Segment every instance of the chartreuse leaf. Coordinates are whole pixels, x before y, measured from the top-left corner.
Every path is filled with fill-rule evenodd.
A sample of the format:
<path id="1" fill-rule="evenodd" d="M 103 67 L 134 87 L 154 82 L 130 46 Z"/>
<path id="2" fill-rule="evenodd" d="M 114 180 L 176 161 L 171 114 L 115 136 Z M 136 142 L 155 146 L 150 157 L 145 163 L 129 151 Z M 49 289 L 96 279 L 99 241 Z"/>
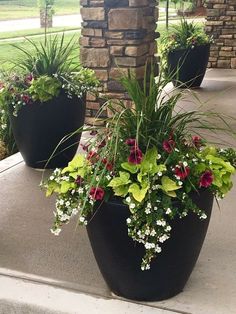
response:
<path id="1" fill-rule="evenodd" d="M 73 173 L 74 172 L 79 168 L 80 168 L 84 167 L 85 161 L 85 156 L 81 154 L 80 154 L 78 155 L 77 155 L 73 158 L 71 162 L 69 162 L 67 167 L 66 167 L 62 170 L 62 174 L 66 173 L 67 172 Z"/>
<path id="2" fill-rule="evenodd" d="M 175 189 L 176 190 L 177 190 L 181 188 L 181 186 L 177 185 L 177 183 L 168 177 L 167 176 L 163 176 L 161 180 L 162 185 L 160 186 L 163 191 L 168 195 L 172 197 L 176 197 Z"/>
<path id="3" fill-rule="evenodd" d="M 121 196 L 124 197 L 128 194 L 129 188 L 129 186 L 128 185 L 124 185 L 122 186 L 114 187 L 113 190 L 114 190 L 114 194 L 117 196 Z"/>
<path id="4" fill-rule="evenodd" d="M 222 158 L 211 155 L 207 155 L 205 158 L 213 163 L 213 164 L 220 165 L 226 169 L 228 173 L 229 172 L 233 174 L 235 172 L 235 168 L 228 162 L 225 162 Z"/>
<path id="5" fill-rule="evenodd" d="M 124 163 L 122 163 L 121 166 L 122 168 L 128 171 L 133 174 L 137 173 L 139 168 L 139 166 L 137 165 L 126 162 Z"/>
<path id="6" fill-rule="evenodd" d="M 119 175 L 121 176 L 113 178 L 108 185 L 108 186 L 112 187 L 114 192 L 116 196 L 124 196 L 128 193 L 129 187 L 129 183 L 131 183 L 130 178 L 130 174 L 126 172 L 119 172 Z"/>
<path id="7" fill-rule="evenodd" d="M 126 185 L 130 183 L 131 183 L 130 178 L 130 174 L 126 172 L 120 171 L 119 174 L 121 176 L 113 178 L 108 185 L 109 186 L 113 188 L 116 187 Z"/>
<path id="8" fill-rule="evenodd" d="M 154 148 L 149 149 L 146 153 L 143 160 L 140 165 L 140 167 L 141 173 L 145 174 L 149 173 L 150 174 L 154 174 L 158 172 L 157 167 L 156 160 L 157 162 L 158 155 L 156 147 L 152 147 Z"/>
<path id="9" fill-rule="evenodd" d="M 132 183 L 134 184 L 131 184 L 129 188 L 129 192 L 133 195 L 134 199 L 140 203 L 142 202 L 145 197 L 149 187 L 148 186 L 140 188 L 138 184 L 136 183 Z"/>
<path id="10" fill-rule="evenodd" d="M 60 191 L 60 185 L 57 183 L 53 181 L 51 181 L 48 185 L 46 192 L 46 197 L 47 197 L 51 196 L 54 192 L 59 193 Z"/>
<path id="11" fill-rule="evenodd" d="M 76 184 L 72 182 L 64 181 L 61 183 L 60 192 L 61 193 L 63 194 L 66 193 L 71 189 L 72 189 L 76 188 Z"/>

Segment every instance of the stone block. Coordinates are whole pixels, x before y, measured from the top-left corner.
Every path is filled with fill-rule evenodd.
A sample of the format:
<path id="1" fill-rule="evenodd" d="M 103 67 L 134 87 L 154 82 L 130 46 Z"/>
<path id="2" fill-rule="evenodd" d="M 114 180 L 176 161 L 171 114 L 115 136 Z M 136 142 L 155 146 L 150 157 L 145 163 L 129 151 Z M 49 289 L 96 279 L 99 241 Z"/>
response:
<path id="1" fill-rule="evenodd" d="M 95 74 L 97 78 L 101 81 L 107 81 L 108 79 L 108 72 L 107 70 L 95 69 L 94 70 Z"/>
<path id="2" fill-rule="evenodd" d="M 148 5 L 148 0 L 129 0 L 129 6 L 132 7 L 143 7 Z"/>
<path id="3" fill-rule="evenodd" d="M 105 68 L 109 66 L 110 60 L 109 49 L 107 48 L 86 48 L 82 47 L 80 50 L 80 56 L 82 65 L 86 67 L 97 68 Z"/>
<path id="4" fill-rule="evenodd" d="M 140 56 L 145 55 L 148 51 L 149 53 L 149 46 L 146 44 L 139 46 L 130 46 L 125 48 L 125 55 L 130 56 Z"/>
<path id="5" fill-rule="evenodd" d="M 125 8 L 121 8 L 119 9 L 111 9 L 108 14 L 108 26 L 109 30 L 125 30 L 140 29 L 142 26 L 142 17 L 143 19 L 142 13 L 140 9 Z"/>
<path id="6" fill-rule="evenodd" d="M 236 69 L 236 58 L 232 58 L 231 61 L 231 68 Z"/>
<path id="7" fill-rule="evenodd" d="M 230 68 L 231 66 L 231 60 L 218 60 L 217 63 L 217 67 L 220 68 Z"/>
<path id="8" fill-rule="evenodd" d="M 124 52 L 124 47 L 122 46 L 111 46 L 110 49 L 110 54 L 114 56 L 122 56 Z"/>
<path id="9" fill-rule="evenodd" d="M 83 20 L 86 21 L 101 21 L 105 20 L 105 9 L 101 7 L 102 8 L 81 8 L 81 15 Z"/>

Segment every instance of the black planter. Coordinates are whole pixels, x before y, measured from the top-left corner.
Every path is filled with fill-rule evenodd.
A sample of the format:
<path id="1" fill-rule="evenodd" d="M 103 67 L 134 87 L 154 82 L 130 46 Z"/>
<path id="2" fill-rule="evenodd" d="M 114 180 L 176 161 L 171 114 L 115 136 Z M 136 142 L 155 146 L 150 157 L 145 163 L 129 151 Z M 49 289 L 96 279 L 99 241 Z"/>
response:
<path id="1" fill-rule="evenodd" d="M 168 68 L 169 74 L 172 78 L 172 82 L 176 87 L 189 88 L 199 87 L 201 84 L 205 74 L 209 58 L 210 48 L 210 44 L 203 45 L 197 46 L 191 49 L 181 49 L 173 51 L 168 54 Z"/>
<path id="2" fill-rule="evenodd" d="M 205 190 L 193 195 L 193 199 L 200 208 L 204 209 L 208 217 L 206 220 L 201 220 L 193 213 L 182 219 L 177 219 L 171 223 L 172 229 L 170 238 L 162 246 L 162 251 L 151 264 L 151 269 L 146 271 L 140 269 L 141 260 L 144 254 L 144 246 L 135 242 L 128 236 L 126 221 L 129 215 L 128 207 L 117 201 L 104 202 L 99 208 L 87 227 L 88 234 L 95 257 L 101 272 L 110 289 L 116 294 L 123 297 L 134 300 L 147 301 L 156 301 L 166 299 L 176 295 L 182 291 L 193 269 L 199 255 L 207 230 L 211 213 L 213 197 L 209 191 Z"/>
<path id="3" fill-rule="evenodd" d="M 11 115 L 11 123 L 15 139 L 17 146 L 23 157 L 27 165 L 34 168 L 53 168 L 66 166 L 70 160 L 74 157 L 78 147 L 81 135 L 80 133 L 76 134 L 59 146 L 53 158 L 47 163 L 53 152 L 63 137 L 73 132 L 82 126 L 83 126 L 85 117 L 85 98 L 79 99 L 76 97 L 69 99 L 66 94 L 62 93 L 57 97 L 50 101 L 44 103 L 36 102 L 23 107 L 18 113 L 17 117 Z"/>

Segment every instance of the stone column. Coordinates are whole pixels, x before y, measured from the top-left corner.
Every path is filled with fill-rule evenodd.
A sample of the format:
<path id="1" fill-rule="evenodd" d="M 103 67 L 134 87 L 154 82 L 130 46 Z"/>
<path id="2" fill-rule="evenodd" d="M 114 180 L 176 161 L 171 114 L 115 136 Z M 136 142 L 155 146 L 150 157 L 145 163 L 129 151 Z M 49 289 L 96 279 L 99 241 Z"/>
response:
<path id="1" fill-rule="evenodd" d="M 83 20 L 82 36 L 80 40 L 81 50 L 81 61 L 84 66 L 94 69 L 102 84 L 102 91 L 106 97 L 117 99 L 123 99 L 129 103 L 128 96 L 129 95 L 125 94 L 121 86 L 116 80 L 123 74 L 127 74 L 130 68 L 137 78 L 143 78 L 144 74 L 145 63 L 151 59 L 153 59 L 156 52 L 156 43 L 155 39 L 159 36 L 155 33 L 158 12 L 156 8 L 157 0 L 81 0 L 81 12 Z M 88 94 L 87 101 L 87 116 L 91 117 L 86 121 L 91 121 L 96 114 L 101 105 L 102 100 L 96 99 L 92 96 Z"/>
<path id="2" fill-rule="evenodd" d="M 212 44 L 211 49 L 209 63 L 209 67 L 218 68 L 236 68 L 236 0 L 206 0 L 207 10 L 207 15 L 206 30 L 209 35 L 213 35 L 214 40 L 214 44 Z"/>

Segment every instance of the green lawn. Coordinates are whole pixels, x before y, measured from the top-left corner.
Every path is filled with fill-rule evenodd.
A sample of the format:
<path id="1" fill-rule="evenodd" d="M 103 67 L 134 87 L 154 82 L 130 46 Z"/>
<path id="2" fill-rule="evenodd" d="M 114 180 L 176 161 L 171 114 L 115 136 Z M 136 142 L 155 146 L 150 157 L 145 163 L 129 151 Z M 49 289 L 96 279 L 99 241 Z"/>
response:
<path id="1" fill-rule="evenodd" d="M 32 36 L 37 35 L 44 34 L 44 28 L 37 28 L 39 29 L 25 30 L 16 31 L 6 32 L 1 32 L 0 30 L 0 40 L 3 39 L 8 39 L 20 37 Z M 53 33 L 70 31 L 72 30 L 79 31 L 79 28 L 73 27 L 52 27 L 54 28 L 49 28 L 47 29 L 47 33 Z"/>
<path id="2" fill-rule="evenodd" d="M 11 59 L 12 60 L 16 61 L 19 57 L 21 54 L 19 50 L 12 46 L 13 42 L 12 41 L 10 42 L 0 42 L 0 68 L 7 69 L 11 68 L 14 65 L 11 63 Z M 78 54 L 78 63 L 79 61 L 79 41 L 80 31 L 74 31 L 76 32 L 71 32 L 67 34 L 65 34 L 65 43 L 72 39 L 74 36 L 74 40 L 78 42 L 78 48 L 74 53 L 76 57 Z M 29 51 L 33 50 L 29 42 L 25 39 L 23 40 L 18 40 L 13 43 Z M 44 41 L 44 37 L 40 35 L 40 37 L 33 38 L 34 42 Z M 60 36 L 62 35 L 57 35 Z"/>
<path id="3" fill-rule="evenodd" d="M 35 17 L 39 16 L 39 10 L 37 6 L 37 0 L 10 0 L 6 1 L 4 0 L 0 0 L 0 20 L 16 19 L 20 18 Z M 80 1 L 78 0 L 56 0 L 54 8 L 55 8 L 55 15 L 74 14 L 79 13 L 80 4 L 79 6 Z"/>

